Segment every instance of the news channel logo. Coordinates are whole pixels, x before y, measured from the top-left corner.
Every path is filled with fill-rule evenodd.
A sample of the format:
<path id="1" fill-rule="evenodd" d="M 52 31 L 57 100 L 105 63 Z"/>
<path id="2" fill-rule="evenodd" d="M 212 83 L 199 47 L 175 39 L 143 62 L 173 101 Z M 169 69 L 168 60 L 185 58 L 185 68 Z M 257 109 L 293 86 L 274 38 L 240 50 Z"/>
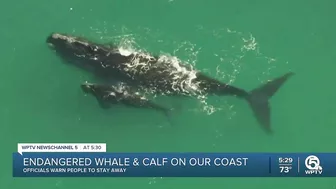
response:
<path id="1" fill-rule="evenodd" d="M 320 160 L 317 156 L 313 155 L 309 155 L 305 160 L 305 165 L 307 169 L 305 170 L 305 174 L 309 175 L 316 174 L 322 174 L 322 166 L 320 164 Z"/>

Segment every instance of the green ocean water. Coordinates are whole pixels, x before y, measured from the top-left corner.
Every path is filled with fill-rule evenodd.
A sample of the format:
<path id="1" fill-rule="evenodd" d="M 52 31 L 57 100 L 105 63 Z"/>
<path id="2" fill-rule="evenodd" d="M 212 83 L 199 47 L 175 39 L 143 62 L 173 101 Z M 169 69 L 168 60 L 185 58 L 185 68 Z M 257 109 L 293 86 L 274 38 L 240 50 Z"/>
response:
<path id="1" fill-rule="evenodd" d="M 18 142 L 98 142 L 107 143 L 108 152 L 335 152 L 336 121 L 334 76 L 336 51 L 335 1 L 329 0 L 312 1 L 228 0 L 224 1 L 214 0 L 108 0 L 90 1 L 68 0 L 48 1 L 35 0 L 31 1 L 5 1 L 0 8 L 2 26 L 0 30 L 1 74 L 0 139 L 2 146 L 1 154 L 0 189 L 32 188 L 37 189 L 141 188 L 170 189 L 191 187 L 197 188 L 260 189 L 299 189 L 308 188 L 331 189 L 336 188 L 336 178 L 309 179 L 301 178 L 87 178 L 12 178 L 12 153 L 16 151 Z M 291 71 L 297 73 L 276 94 L 272 99 L 272 123 L 273 135 L 267 135 L 256 122 L 247 103 L 233 97 L 209 97 L 205 104 L 195 99 L 177 98 L 162 98 L 165 104 L 181 104 L 183 109 L 174 114 L 174 128 L 170 127 L 165 117 L 156 112 L 145 110 L 141 111 L 122 107 L 106 111 L 99 108 L 94 98 L 84 96 L 78 85 L 83 82 L 95 80 L 90 74 L 65 64 L 45 44 L 46 37 L 52 32 L 70 33 L 83 36 L 104 43 L 117 42 L 127 47 L 141 48 L 154 53 L 169 53 L 174 55 L 216 78 L 247 90 L 255 89 L 263 82 Z"/>

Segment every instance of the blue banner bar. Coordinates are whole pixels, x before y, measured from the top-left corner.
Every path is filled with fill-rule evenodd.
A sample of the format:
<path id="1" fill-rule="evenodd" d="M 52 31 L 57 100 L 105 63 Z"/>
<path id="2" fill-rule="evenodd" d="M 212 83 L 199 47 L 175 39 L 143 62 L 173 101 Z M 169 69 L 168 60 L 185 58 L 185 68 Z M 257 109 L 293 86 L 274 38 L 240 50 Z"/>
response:
<path id="1" fill-rule="evenodd" d="M 336 153 L 274 153 L 270 154 L 264 153 L 53 153 L 50 152 L 46 153 L 13 153 L 13 176 L 16 177 L 336 177 Z"/>

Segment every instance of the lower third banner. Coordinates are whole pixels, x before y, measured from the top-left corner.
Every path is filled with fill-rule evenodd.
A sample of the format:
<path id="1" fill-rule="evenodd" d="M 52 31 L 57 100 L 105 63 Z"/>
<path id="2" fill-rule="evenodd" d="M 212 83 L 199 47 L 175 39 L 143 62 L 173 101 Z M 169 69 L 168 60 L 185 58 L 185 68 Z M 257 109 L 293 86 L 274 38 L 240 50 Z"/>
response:
<path id="1" fill-rule="evenodd" d="M 13 153 L 13 176 L 16 177 L 336 177 L 336 153 L 320 153 L 316 154 L 300 153 L 276 153 L 272 154 L 260 153 L 157 153 L 78 153 L 60 152 L 36 153 L 29 152 L 25 153 Z"/>

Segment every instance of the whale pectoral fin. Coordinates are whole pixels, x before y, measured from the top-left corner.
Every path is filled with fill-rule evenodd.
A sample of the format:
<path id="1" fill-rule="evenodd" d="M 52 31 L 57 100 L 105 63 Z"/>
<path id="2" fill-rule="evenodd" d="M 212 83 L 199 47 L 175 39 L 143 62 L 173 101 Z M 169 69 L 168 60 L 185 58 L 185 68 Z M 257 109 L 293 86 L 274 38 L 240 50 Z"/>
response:
<path id="1" fill-rule="evenodd" d="M 107 101 L 102 98 L 98 97 L 95 99 L 97 99 L 99 106 L 103 109 L 107 109 L 111 108 L 111 104 Z"/>

